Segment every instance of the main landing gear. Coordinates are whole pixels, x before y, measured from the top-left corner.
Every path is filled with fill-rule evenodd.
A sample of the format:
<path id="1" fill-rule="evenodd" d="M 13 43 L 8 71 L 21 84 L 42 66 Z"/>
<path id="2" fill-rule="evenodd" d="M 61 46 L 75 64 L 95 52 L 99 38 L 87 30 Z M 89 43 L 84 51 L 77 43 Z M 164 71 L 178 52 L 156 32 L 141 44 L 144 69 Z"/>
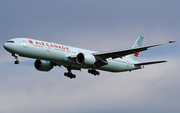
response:
<path id="1" fill-rule="evenodd" d="M 71 69 L 68 69 L 68 72 L 65 72 L 64 75 L 65 76 L 69 77 L 70 79 L 75 78 L 76 78 L 76 75 L 71 72 Z"/>
<path id="2" fill-rule="evenodd" d="M 94 74 L 95 75 L 93 76 L 100 75 L 100 72 L 94 69 L 90 69 L 89 68 L 88 73 Z"/>
<path id="3" fill-rule="evenodd" d="M 18 59 L 18 55 L 16 54 L 12 54 L 12 56 L 17 60 L 13 63 L 18 64 L 20 63 Z"/>

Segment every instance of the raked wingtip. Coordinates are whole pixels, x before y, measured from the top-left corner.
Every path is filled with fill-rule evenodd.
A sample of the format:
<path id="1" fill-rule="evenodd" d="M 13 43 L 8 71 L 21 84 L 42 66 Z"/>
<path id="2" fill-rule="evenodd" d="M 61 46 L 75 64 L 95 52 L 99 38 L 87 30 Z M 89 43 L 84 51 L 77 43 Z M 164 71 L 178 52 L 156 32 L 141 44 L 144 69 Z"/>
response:
<path id="1" fill-rule="evenodd" d="M 169 41 L 169 43 L 174 43 L 178 41 L 176 41 Z"/>

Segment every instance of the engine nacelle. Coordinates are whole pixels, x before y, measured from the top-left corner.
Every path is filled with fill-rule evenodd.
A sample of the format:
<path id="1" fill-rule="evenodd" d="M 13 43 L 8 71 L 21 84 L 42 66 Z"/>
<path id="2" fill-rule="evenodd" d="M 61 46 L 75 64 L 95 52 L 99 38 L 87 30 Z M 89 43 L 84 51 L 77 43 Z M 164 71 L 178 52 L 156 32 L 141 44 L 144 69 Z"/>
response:
<path id="1" fill-rule="evenodd" d="M 34 64 L 34 67 L 39 71 L 50 71 L 53 67 L 52 63 L 48 61 L 46 61 L 36 60 Z"/>
<path id="2" fill-rule="evenodd" d="M 93 65 L 95 62 L 96 61 L 95 57 L 91 54 L 85 53 L 79 53 L 76 58 L 77 63 L 80 64 Z"/>

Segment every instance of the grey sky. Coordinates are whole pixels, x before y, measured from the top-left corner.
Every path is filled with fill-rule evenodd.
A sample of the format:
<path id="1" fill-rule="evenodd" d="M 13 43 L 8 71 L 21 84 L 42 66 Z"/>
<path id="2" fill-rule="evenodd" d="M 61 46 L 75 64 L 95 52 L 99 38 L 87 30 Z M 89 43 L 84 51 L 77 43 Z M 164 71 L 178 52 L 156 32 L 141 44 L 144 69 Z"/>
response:
<path id="1" fill-rule="evenodd" d="M 0 0 L 0 35 L 1 39 L 0 44 L 1 57 L 0 62 L 0 113 L 57 113 L 61 112 L 68 113 L 107 113 L 111 112 L 116 113 L 140 113 L 138 112 L 149 113 L 155 112 L 162 113 L 170 113 L 168 112 L 180 113 L 180 98 L 179 67 L 180 61 L 179 57 L 180 53 L 179 49 L 180 47 L 179 43 L 153 48 L 141 54 L 140 61 L 167 60 L 170 62 L 151 66 L 146 66 L 145 69 L 132 72 L 118 73 L 101 72 L 100 77 L 95 77 L 87 73 L 87 70 L 82 70 L 82 72 L 72 71 L 77 75 L 77 79 L 71 80 L 62 75 L 67 69 L 56 67 L 48 73 L 39 72 L 33 67 L 34 59 L 20 58 L 21 64 L 17 66 L 13 65 L 14 59 L 2 46 L 8 39 L 18 37 L 28 37 L 36 39 L 54 42 L 93 50 L 104 51 L 130 48 L 140 34 L 145 37 L 143 45 L 165 42 L 171 40 L 175 40 L 179 41 L 180 34 L 179 29 L 180 29 L 179 0 L 153 0 L 149 1 L 139 0 L 7 0 Z"/>

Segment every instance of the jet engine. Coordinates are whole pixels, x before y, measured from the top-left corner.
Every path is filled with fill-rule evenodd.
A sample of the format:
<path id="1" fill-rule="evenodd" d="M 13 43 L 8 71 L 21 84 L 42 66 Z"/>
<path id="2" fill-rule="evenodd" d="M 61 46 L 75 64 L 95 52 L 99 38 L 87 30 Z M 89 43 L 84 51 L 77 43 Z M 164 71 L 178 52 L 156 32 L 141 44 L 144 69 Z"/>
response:
<path id="1" fill-rule="evenodd" d="M 85 53 L 79 53 L 76 58 L 77 63 L 80 64 L 93 65 L 95 62 L 96 61 L 95 57 L 91 54 Z"/>
<path id="2" fill-rule="evenodd" d="M 39 71 L 50 71 L 53 67 L 52 63 L 48 61 L 46 61 L 36 60 L 34 64 L 34 67 Z"/>

